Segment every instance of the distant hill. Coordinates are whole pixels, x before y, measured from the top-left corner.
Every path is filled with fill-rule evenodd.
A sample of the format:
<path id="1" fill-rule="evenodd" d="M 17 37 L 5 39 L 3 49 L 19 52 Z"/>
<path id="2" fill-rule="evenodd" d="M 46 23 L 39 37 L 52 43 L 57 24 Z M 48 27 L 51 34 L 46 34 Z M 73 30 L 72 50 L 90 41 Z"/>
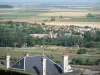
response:
<path id="1" fill-rule="evenodd" d="M 13 8 L 13 6 L 9 5 L 0 5 L 0 8 Z"/>

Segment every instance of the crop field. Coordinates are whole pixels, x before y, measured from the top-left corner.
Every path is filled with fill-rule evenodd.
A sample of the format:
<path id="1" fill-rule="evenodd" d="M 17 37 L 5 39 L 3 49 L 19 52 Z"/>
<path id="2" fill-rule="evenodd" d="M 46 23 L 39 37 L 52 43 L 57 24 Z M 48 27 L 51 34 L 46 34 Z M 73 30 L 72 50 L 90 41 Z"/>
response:
<path id="1" fill-rule="evenodd" d="M 53 8 L 44 9 L 38 8 L 21 8 L 5 9 L 0 9 L 0 18 L 1 22 L 3 20 L 7 20 L 7 21 L 9 20 L 21 22 L 26 22 L 35 23 L 35 22 L 40 24 L 44 22 L 45 23 L 48 25 L 67 25 L 86 26 L 88 25 L 94 27 L 100 28 L 100 18 L 83 18 L 86 17 L 87 14 L 90 13 L 94 15 L 100 15 L 100 6 L 85 6 L 79 5 L 81 6 L 74 5 L 69 7 L 65 6 L 56 6 Z M 57 18 L 60 17 L 61 16 L 72 17 L 69 19 L 58 20 L 49 22 L 42 21 L 45 20 L 50 20 L 52 16 L 53 17 Z"/>
<path id="2" fill-rule="evenodd" d="M 68 16 L 75 17 L 85 16 L 89 13 L 94 14 L 100 14 L 100 12 L 95 11 L 97 12 L 93 11 L 67 11 L 63 12 L 55 12 L 48 13 L 50 12 L 41 14 L 43 16 L 62 16 L 60 15 L 64 16 Z M 60 11 L 60 9 L 58 10 Z"/>
<path id="3" fill-rule="evenodd" d="M 100 18 L 74 18 L 67 20 L 62 20 L 65 22 L 100 22 Z"/>
<path id="4" fill-rule="evenodd" d="M 15 10 L 15 11 L 12 9 L 14 11 L 10 11 L 10 13 L 8 10 L 0 11 L 0 19 L 8 19 L 6 20 L 13 19 L 19 19 L 22 18 L 20 19 L 28 18 L 35 17 L 42 13 L 45 13 L 43 12 L 34 12 L 26 10 L 27 9 L 21 10 Z"/>

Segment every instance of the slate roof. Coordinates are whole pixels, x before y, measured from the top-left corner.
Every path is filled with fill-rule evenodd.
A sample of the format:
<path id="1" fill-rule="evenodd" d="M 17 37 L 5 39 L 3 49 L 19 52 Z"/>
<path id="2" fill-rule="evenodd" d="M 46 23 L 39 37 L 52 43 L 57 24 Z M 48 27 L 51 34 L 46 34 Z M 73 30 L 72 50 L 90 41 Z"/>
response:
<path id="1" fill-rule="evenodd" d="M 31 73 L 42 75 L 42 56 L 27 56 L 29 57 L 25 57 L 18 62 L 11 66 L 11 68 L 20 69 L 25 71 Z M 66 72 L 66 74 L 62 74 L 62 70 L 61 66 L 57 64 L 47 57 L 46 56 L 47 61 L 46 59 L 46 74 L 49 75 L 61 75 L 59 74 L 64 75 L 78 75 L 78 74 L 71 72 L 67 74 Z"/>
<path id="2" fill-rule="evenodd" d="M 5 68 L 5 66 L 1 64 L 1 61 L 0 63 L 0 68 Z"/>
<path id="3" fill-rule="evenodd" d="M 22 69 L 27 72 L 32 73 L 33 73 L 37 74 L 42 75 L 42 60 L 41 62 L 42 58 L 41 60 L 42 56 L 27 56 L 29 57 L 25 57 L 18 62 L 16 63 L 12 66 L 11 67 L 11 68 Z M 50 59 L 46 57 L 47 61 L 46 60 L 47 72 L 46 70 L 47 74 L 48 75 L 59 75 L 57 74 L 62 73 L 62 69 L 61 69 L 60 65 L 57 64 Z"/>
<path id="4" fill-rule="evenodd" d="M 25 58 L 22 59 L 11 66 L 11 68 L 21 69 L 24 70 L 24 62 Z"/>

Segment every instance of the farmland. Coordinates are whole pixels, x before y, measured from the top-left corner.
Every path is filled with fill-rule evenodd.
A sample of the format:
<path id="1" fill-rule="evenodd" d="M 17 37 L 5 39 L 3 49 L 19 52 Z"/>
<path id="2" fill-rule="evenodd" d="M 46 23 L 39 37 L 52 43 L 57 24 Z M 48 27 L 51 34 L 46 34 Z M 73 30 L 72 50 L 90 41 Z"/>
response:
<path id="1" fill-rule="evenodd" d="M 72 5 L 68 7 L 66 6 L 56 6 L 47 8 L 43 8 L 35 7 L 26 9 L 28 8 L 16 8 L 0 9 L 0 18 L 1 22 L 2 20 L 6 21 L 4 20 L 9 20 L 21 22 L 26 22 L 35 23 L 35 22 L 40 24 L 42 23 L 46 23 L 48 25 L 74 25 L 74 23 L 77 27 L 79 25 L 81 26 L 85 25 L 84 26 L 88 25 L 94 27 L 100 28 L 100 18 L 86 18 L 86 16 L 89 12 L 90 13 L 94 15 L 100 15 L 99 4 L 98 6 L 94 5 L 93 6 L 91 5 L 89 6 L 85 5 L 81 6 L 83 5 L 78 6 L 80 5 Z M 50 22 L 44 22 L 44 20 L 49 20 L 52 18 L 50 17 L 55 17 L 56 19 L 57 20 Z M 71 18 L 62 19 L 64 20 L 59 19 L 59 21 L 57 18 L 61 17 L 60 16 L 70 17 Z"/>
<path id="2" fill-rule="evenodd" d="M 2 9 L 1 7 L 0 12 L 0 20 L 5 20 L 20 21 L 35 23 L 34 22 L 40 23 L 44 21 L 42 20 L 50 20 L 52 16 L 53 17 L 57 18 L 61 16 L 71 17 L 72 18 L 67 20 L 65 19 L 62 21 L 66 22 L 65 25 L 67 22 L 79 22 L 78 24 L 82 25 L 81 24 L 80 22 L 84 22 L 83 24 L 87 23 L 88 22 L 92 24 L 90 25 L 93 25 L 92 22 L 100 22 L 100 18 L 92 19 L 83 18 L 86 17 L 87 14 L 90 13 L 94 15 L 100 15 L 100 8 L 99 10 L 100 6 L 98 5 L 99 6 L 95 5 L 89 5 L 91 6 L 85 5 L 72 5 L 68 6 L 64 5 L 66 6 L 56 5 L 58 6 L 54 5 L 53 6 L 46 8 L 44 7 L 46 7 L 45 5 L 42 9 L 42 6 L 39 7 L 33 6 L 30 8 L 10 8 L 6 9 L 8 8 Z M 62 23 L 58 23 L 64 25 L 64 22 L 63 24 L 60 20 L 56 20 Z M 48 24 L 47 21 L 46 23 Z M 50 22 L 49 24 L 51 24 Z"/>

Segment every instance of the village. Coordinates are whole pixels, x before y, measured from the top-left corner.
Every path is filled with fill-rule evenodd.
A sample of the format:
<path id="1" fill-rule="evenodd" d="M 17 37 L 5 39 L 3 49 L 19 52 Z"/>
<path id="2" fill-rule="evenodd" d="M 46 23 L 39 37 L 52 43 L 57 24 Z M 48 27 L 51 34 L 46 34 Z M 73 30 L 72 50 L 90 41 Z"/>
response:
<path id="1" fill-rule="evenodd" d="M 15 0 L 9 1 L 3 0 L 5 1 L 0 1 L 0 75 L 100 75 L 100 2 L 92 0 L 91 1 L 91 2 L 84 0 L 85 1 L 75 0 L 76 1 L 70 0 L 72 2 L 60 0 L 54 1 L 48 2 L 51 0 L 42 1 L 36 0 L 38 1 L 31 0 L 33 1 L 27 0 L 24 3 L 24 0 L 20 1 Z"/>

